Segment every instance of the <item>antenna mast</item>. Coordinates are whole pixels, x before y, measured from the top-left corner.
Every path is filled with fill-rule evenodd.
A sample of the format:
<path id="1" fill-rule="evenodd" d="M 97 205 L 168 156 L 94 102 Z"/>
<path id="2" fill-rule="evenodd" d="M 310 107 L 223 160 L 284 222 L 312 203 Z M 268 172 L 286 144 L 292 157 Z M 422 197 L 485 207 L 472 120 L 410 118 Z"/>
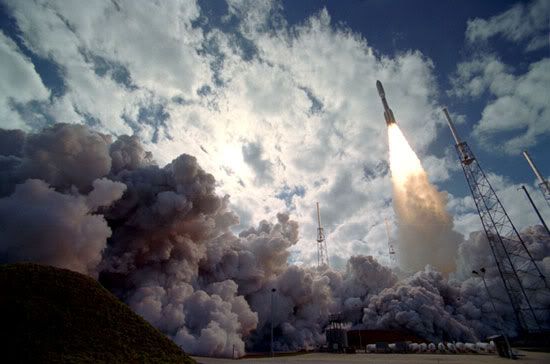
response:
<path id="1" fill-rule="evenodd" d="M 390 262 L 392 265 L 396 265 L 397 262 L 396 255 L 393 245 L 393 241 L 390 236 L 390 227 L 387 218 L 384 219 L 385 223 L 385 226 L 386 230 L 388 247 L 388 251 Z"/>
<path id="2" fill-rule="evenodd" d="M 320 213 L 319 202 L 316 203 L 317 211 L 318 226 L 317 233 L 317 246 L 318 262 L 317 267 L 318 269 L 329 268 L 328 254 L 325 235 L 324 230 L 321 225 Z"/>
<path id="3" fill-rule="evenodd" d="M 541 332 L 549 327 L 543 327 L 544 317 L 548 308 L 533 307 L 531 303 L 537 297 L 545 296 L 550 299 L 550 290 L 545 277 L 537 265 L 521 236 L 515 227 L 477 160 L 466 142 L 460 139 L 446 108 L 443 109 L 455 141 L 455 146 L 461 165 L 484 229 L 499 273 L 513 309 L 520 330 L 525 333 Z"/>

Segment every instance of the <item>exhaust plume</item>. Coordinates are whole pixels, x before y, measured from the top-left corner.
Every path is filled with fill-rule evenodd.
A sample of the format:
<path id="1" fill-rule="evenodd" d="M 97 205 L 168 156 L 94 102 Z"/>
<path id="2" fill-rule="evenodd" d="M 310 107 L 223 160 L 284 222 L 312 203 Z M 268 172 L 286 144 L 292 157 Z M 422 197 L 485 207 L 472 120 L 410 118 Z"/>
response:
<path id="1" fill-rule="evenodd" d="M 453 220 L 446 210 L 446 195 L 440 192 L 429 182 L 428 177 L 417 156 L 408 143 L 396 123 L 389 125 L 388 130 L 391 172 L 394 195 L 394 209 L 396 214 L 398 225 L 399 262 L 402 269 L 408 272 L 415 272 L 423 269 L 428 264 L 447 274 L 454 271 L 457 247 L 462 237 L 453 230 Z"/>

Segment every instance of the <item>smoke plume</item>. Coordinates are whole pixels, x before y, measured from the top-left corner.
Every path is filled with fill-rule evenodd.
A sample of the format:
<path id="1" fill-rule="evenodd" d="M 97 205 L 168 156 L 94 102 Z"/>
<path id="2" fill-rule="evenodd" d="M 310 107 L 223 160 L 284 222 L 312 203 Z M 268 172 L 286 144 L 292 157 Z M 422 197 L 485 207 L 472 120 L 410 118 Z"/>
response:
<path id="1" fill-rule="evenodd" d="M 463 237 L 453 230 L 453 220 L 446 210 L 446 195 L 438 191 L 435 186 L 430 183 L 428 177 L 415 153 L 410 146 L 397 125 L 393 124 L 388 128 L 390 151 L 390 164 L 394 196 L 394 208 L 398 223 L 398 257 L 401 268 L 407 272 L 415 272 L 423 269 L 428 263 L 444 273 L 454 272 L 457 247 Z"/>
<path id="2" fill-rule="evenodd" d="M 396 210 L 404 229 L 433 219 L 438 225 L 427 230 L 409 230 L 414 238 L 413 244 L 403 248 L 416 257 L 407 265 L 411 269 L 421 265 L 420 272 L 400 282 L 392 270 L 378 263 L 373 257 L 355 256 L 348 260 L 345 272 L 330 270 L 320 273 L 314 269 L 288 264 L 290 250 L 299 240 L 299 225 L 285 213 L 280 213 L 271 221 L 264 221 L 235 235 L 230 228 L 239 224 L 239 217 L 229 209 L 229 197 L 217 194 L 215 178 L 201 168 L 193 156 L 183 154 L 164 167 L 158 166 L 136 137 L 120 136 L 116 140 L 80 125 L 57 124 L 38 133 L 0 130 L 0 141 L 15 140 L 19 143 L 0 143 L 0 262 L 31 261 L 67 268 L 93 276 L 189 353 L 216 356 L 242 355 L 247 351 L 267 351 L 272 322 L 274 327 L 276 351 L 318 347 L 325 342 L 324 331 L 329 314 L 342 313 L 354 326 L 368 328 L 407 329 L 428 340 L 473 340 L 497 332 L 496 322 L 480 280 L 469 275 L 473 266 L 486 265 L 488 284 L 510 334 L 515 330 L 514 318 L 491 260 L 490 252 L 482 234 L 472 234 L 458 249 L 457 270 L 448 278 L 438 271 L 449 272 L 453 262 L 430 253 L 419 259 L 427 248 L 436 251 L 447 245 L 456 247 L 457 240 L 440 195 L 422 178 L 413 179 L 421 189 L 398 185 L 404 192 L 396 197 Z M 550 275 L 550 241 L 537 227 L 524 232 L 526 241 L 540 265 Z M 415 221 L 409 209 L 413 206 L 422 217 Z M 426 240 L 426 231 L 433 231 L 436 236 Z M 536 304 L 550 305 L 544 296 Z M 423 268 L 428 262 L 442 269 Z"/>

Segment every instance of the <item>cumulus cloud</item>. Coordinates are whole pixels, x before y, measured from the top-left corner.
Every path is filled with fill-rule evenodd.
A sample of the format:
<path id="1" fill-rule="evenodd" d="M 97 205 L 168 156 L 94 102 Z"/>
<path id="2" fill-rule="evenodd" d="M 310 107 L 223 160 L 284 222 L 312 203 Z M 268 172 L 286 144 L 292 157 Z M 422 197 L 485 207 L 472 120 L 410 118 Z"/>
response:
<path id="1" fill-rule="evenodd" d="M 348 241 L 368 241 L 359 252 L 377 255 L 383 242 L 371 230 L 381 229 L 383 219 L 374 210 L 381 209 L 391 215 L 387 198 L 389 187 L 388 172 L 380 167 L 387 150 L 380 107 L 374 84 L 379 77 L 392 96 L 402 127 L 415 130 L 413 142 L 422 153 L 435 137 L 437 123 L 441 122 L 434 99 L 436 88 L 432 62 L 419 52 L 411 51 L 391 57 L 381 56 L 359 35 L 342 25 L 334 25 L 327 10 L 322 10 L 295 26 L 285 23 L 281 2 L 247 1 L 229 1 L 226 14 L 215 20 L 194 1 L 173 1 L 160 4 L 141 4 L 105 1 L 83 6 L 51 3 L 7 1 L 8 7 L 21 32 L 21 39 L 29 50 L 53 63 L 60 69 L 65 91 L 40 104 L 40 109 L 26 109 L 24 121 L 30 125 L 43 125 L 50 121 L 85 123 L 104 133 L 131 134 L 143 141 L 161 165 L 167 164 L 183 152 L 194 155 L 205 168 L 215 174 L 222 191 L 232 196 L 231 205 L 254 224 L 290 207 L 303 228 L 305 240 L 291 248 L 303 253 L 305 263 L 312 263 L 311 245 L 315 236 L 312 200 L 326 206 L 328 239 L 341 247 L 338 259 L 344 259 L 357 248 Z M 114 172 L 134 167 L 146 155 L 130 146 L 133 141 L 118 139 L 110 152 Z M 302 193 L 288 203 L 280 192 L 298 185 Z M 353 225 L 366 227 L 360 230 L 345 228 Z M 335 210 L 341 210 L 342 218 L 336 218 Z M 350 202 L 334 206 L 336 200 Z M 358 209 L 358 200 L 366 203 Z"/>
<path id="2" fill-rule="evenodd" d="M 261 144 L 257 143 L 247 143 L 249 144 L 244 144 L 242 148 L 243 158 L 246 163 L 249 164 L 256 174 L 256 178 L 255 180 L 259 183 L 268 183 L 273 181 L 272 170 L 272 163 L 268 160 L 262 158 L 262 149 Z"/>
<path id="3" fill-rule="evenodd" d="M 524 46 L 525 51 L 534 51 L 549 46 L 548 40 L 550 3 L 543 0 L 535 0 L 528 3 L 518 3 L 508 10 L 488 19 L 469 19 L 465 37 L 474 50 L 473 54 L 457 65 L 457 71 L 451 78 L 452 88 L 449 93 L 453 96 L 477 98 L 488 95 L 489 100 L 474 128 L 473 134 L 483 147 L 510 154 L 517 154 L 526 148 L 540 144 L 550 131 L 546 121 L 549 117 L 548 104 L 545 91 L 550 83 L 548 76 L 550 68 L 550 59 L 546 55 L 540 56 L 536 53 L 527 59 L 527 65 L 516 68 L 506 64 L 496 48 L 492 47 L 484 41 L 499 36 L 515 46 Z"/>
<path id="4" fill-rule="evenodd" d="M 545 90 L 550 82 L 548 75 L 550 71 L 550 59 L 546 58 L 531 64 L 527 72 L 521 75 L 516 76 L 509 67 L 493 56 L 487 56 L 459 64 L 457 78 L 453 81 L 455 86 L 454 93 L 460 96 L 468 96 L 477 97 L 488 91 L 493 98 L 482 112 L 481 118 L 474 128 L 474 136 L 481 141 L 482 146 L 494 146 L 499 145 L 493 141 L 502 133 L 507 132 L 512 133 L 512 137 L 497 147 L 501 151 L 512 154 L 516 154 L 528 147 L 536 145 L 540 139 L 550 132 L 550 128 L 546 122 L 550 114 L 547 101 L 545 97 Z"/>
<path id="5" fill-rule="evenodd" d="M 468 21 L 466 33 L 466 38 L 468 42 L 473 43 L 481 41 L 485 41 L 496 36 L 500 36 L 512 42 L 526 41 L 525 51 L 533 51 L 549 45 L 548 40 L 548 15 L 550 11 L 550 6 L 548 2 L 544 0 L 534 0 L 528 3 L 518 3 L 505 12 L 494 16 L 488 19 L 475 18 Z"/>
<path id="6" fill-rule="evenodd" d="M 49 95 L 49 91 L 44 85 L 33 64 L 27 57 L 23 55 L 14 41 L 9 38 L 2 32 L 0 32 L 0 76 L 3 81 L 0 86 L 0 116 L 3 128 L 29 128 L 14 107 L 18 104 L 25 104 L 34 101 L 47 99 Z"/>

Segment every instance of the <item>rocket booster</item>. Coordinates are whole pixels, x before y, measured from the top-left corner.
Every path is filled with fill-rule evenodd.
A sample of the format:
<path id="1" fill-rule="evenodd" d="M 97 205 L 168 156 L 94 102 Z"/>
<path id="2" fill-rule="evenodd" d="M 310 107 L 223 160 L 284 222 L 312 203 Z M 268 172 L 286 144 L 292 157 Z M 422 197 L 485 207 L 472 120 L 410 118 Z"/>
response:
<path id="1" fill-rule="evenodd" d="M 384 114 L 387 126 L 391 125 L 392 123 L 396 123 L 395 118 L 393 114 L 393 112 L 389 107 L 389 106 L 385 97 L 385 93 L 382 85 L 380 81 L 377 81 L 376 84 L 378 92 L 383 104 L 384 108 Z"/>

